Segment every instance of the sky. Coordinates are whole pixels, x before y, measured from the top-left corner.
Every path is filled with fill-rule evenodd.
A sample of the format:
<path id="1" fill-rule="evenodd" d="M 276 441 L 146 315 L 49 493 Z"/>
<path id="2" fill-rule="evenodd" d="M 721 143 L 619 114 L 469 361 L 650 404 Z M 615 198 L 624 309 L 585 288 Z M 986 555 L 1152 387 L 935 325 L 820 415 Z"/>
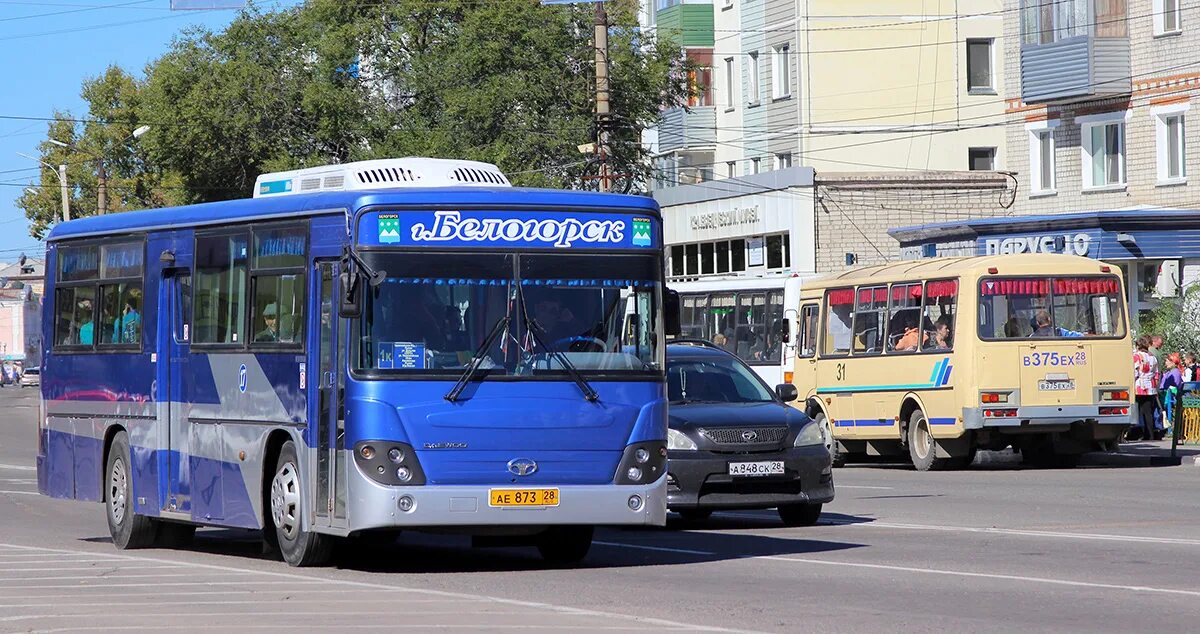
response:
<path id="1" fill-rule="evenodd" d="M 45 246 L 29 235 L 29 226 L 22 210 L 14 202 L 25 187 L 40 180 L 39 165 L 17 153 L 37 156 L 37 146 L 45 137 L 48 122 L 29 118 L 50 118 L 57 109 L 82 117 L 87 109 L 79 94 L 83 80 L 101 75 L 113 63 L 141 78 L 145 65 L 167 52 L 173 38 L 195 25 L 219 31 L 237 16 L 237 10 L 172 10 L 170 0 L 0 0 L 0 66 L 5 70 L 0 77 L 0 262 L 14 262 L 21 253 L 40 258 Z M 47 174 L 51 186 L 57 186 L 57 180 Z"/>

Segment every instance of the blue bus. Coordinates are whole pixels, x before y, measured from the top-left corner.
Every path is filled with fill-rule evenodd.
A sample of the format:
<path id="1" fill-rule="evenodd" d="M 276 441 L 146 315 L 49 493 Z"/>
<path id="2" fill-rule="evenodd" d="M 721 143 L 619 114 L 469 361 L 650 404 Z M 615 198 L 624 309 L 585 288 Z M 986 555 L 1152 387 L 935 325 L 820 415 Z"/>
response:
<path id="1" fill-rule="evenodd" d="M 429 159 L 392 159 L 260 176 L 252 199 L 84 218 L 55 225 L 47 240 L 43 373 L 37 463 L 39 491 L 46 496 L 103 502 L 114 543 L 120 548 L 188 543 L 199 525 L 259 529 L 290 565 L 320 565 L 338 539 L 411 528 L 436 528 L 535 545 L 548 561 L 577 561 L 586 555 L 596 525 L 664 525 L 666 510 L 666 412 L 664 338 L 679 328 L 663 281 L 662 226 L 658 208 L 650 197 L 515 188 L 490 164 Z"/>

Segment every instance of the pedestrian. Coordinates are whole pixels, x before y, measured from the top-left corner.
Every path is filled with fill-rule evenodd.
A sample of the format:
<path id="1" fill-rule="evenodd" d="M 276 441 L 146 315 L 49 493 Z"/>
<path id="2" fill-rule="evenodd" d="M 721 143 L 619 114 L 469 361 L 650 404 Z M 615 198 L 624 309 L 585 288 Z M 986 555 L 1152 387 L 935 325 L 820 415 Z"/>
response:
<path id="1" fill-rule="evenodd" d="M 1180 389 L 1183 381 L 1181 370 L 1182 360 L 1179 354 L 1174 352 L 1165 356 L 1165 369 L 1158 387 L 1164 415 L 1162 419 L 1162 430 L 1156 430 L 1155 439 L 1160 440 L 1166 436 L 1173 420 L 1174 409 L 1178 402 Z"/>
<path id="2" fill-rule="evenodd" d="M 1192 382 L 1197 381 L 1197 366 L 1196 357 L 1193 352 L 1186 352 L 1183 356 L 1183 366 L 1182 371 L 1184 382 Z"/>
<path id="3" fill-rule="evenodd" d="M 1133 368 L 1135 376 L 1135 399 L 1138 415 L 1138 419 L 1142 429 L 1143 437 L 1147 440 L 1153 439 L 1155 435 L 1158 385 L 1156 379 L 1158 372 L 1157 360 L 1149 351 L 1151 341 L 1148 336 L 1142 335 L 1136 341 L 1136 349 L 1133 355 Z"/>

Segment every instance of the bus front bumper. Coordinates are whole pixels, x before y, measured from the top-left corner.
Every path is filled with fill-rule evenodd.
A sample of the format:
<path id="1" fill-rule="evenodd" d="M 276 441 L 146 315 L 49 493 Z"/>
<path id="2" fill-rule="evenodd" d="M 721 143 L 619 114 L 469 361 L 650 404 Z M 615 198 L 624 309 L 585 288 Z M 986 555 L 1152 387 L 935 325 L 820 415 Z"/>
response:
<path id="1" fill-rule="evenodd" d="M 593 525 L 665 525 L 667 496 L 665 475 L 656 482 L 646 485 L 540 485 L 536 486 L 506 485 L 481 485 L 383 486 L 368 480 L 352 468 L 349 483 L 349 530 L 412 527 Z M 490 492 L 495 489 L 540 489 L 557 488 L 559 503 L 555 506 L 498 507 L 490 505 Z"/>
<path id="2" fill-rule="evenodd" d="M 1068 427 L 1075 423 L 1089 423 L 1093 425 L 1121 427 L 1129 425 L 1131 420 L 1131 414 L 1113 415 L 1100 415 L 1100 406 L 1096 405 L 1062 406 L 1017 406 L 1015 416 L 991 417 L 984 416 L 984 409 L 1014 409 L 997 407 L 987 408 L 963 408 L 964 429 L 996 429 L 1002 432 L 1018 433 L 1043 431 L 1046 427 Z"/>

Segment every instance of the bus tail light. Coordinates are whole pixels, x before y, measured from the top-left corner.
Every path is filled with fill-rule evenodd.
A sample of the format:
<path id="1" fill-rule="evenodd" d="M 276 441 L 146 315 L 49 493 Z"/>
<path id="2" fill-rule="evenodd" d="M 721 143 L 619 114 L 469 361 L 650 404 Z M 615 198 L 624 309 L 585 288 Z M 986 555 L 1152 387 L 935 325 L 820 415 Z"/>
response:
<path id="1" fill-rule="evenodd" d="M 783 375 L 784 383 L 791 384 L 793 381 L 794 373 L 791 371 L 785 371 Z"/>
<path id="2" fill-rule="evenodd" d="M 984 409 L 984 418 L 1011 418 L 1017 416 L 1017 409 Z"/>
<path id="3" fill-rule="evenodd" d="M 1099 397 L 1101 401 L 1116 402 L 1129 402 L 1129 394 L 1128 390 L 1100 390 Z"/>
<path id="4" fill-rule="evenodd" d="M 984 404 L 1006 404 L 1010 402 L 1011 392 L 981 392 L 981 402 Z"/>
<path id="5" fill-rule="evenodd" d="M 1099 407 L 1099 415 L 1128 415 L 1130 407 Z"/>

